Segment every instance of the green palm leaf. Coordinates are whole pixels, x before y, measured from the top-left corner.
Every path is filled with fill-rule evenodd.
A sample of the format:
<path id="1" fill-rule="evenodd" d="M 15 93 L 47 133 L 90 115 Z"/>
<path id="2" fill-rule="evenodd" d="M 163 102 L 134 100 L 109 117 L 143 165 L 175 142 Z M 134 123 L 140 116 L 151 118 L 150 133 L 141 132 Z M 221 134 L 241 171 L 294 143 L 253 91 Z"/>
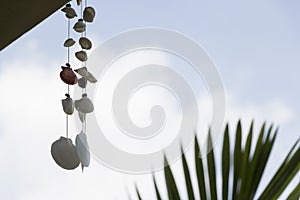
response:
<path id="1" fill-rule="evenodd" d="M 296 200 L 300 199 L 300 183 L 298 183 L 298 184 L 291 193 L 288 197 L 288 199 L 286 200 Z"/>
<path id="2" fill-rule="evenodd" d="M 165 165 L 166 167 L 164 169 L 165 176 L 165 180 L 167 188 L 168 194 L 169 199 L 176 200 L 180 200 L 180 198 L 176 183 L 171 169 L 169 165 L 166 163 L 168 163 L 166 157 L 165 158 Z"/>
<path id="3" fill-rule="evenodd" d="M 182 148 L 181 147 L 182 157 L 182 163 L 185 177 L 186 187 L 188 195 L 188 199 L 190 200 L 194 200 L 195 199 L 194 194 L 192 183 L 190 176 L 190 174 L 187 162 L 186 163 L 186 159 Z"/>
<path id="4" fill-rule="evenodd" d="M 157 200 L 161 200 L 161 196 L 157 186 L 156 180 L 154 175 L 151 177 L 153 177 L 153 181 L 155 189 L 156 195 Z"/>
<path id="5" fill-rule="evenodd" d="M 142 200 L 141 196 L 138 189 L 137 185 L 136 184 L 135 187 L 138 199 L 141 200 Z"/>
<path id="6" fill-rule="evenodd" d="M 262 126 L 257 141 L 253 141 L 253 121 L 250 127 L 247 137 L 245 145 L 242 145 L 242 125 L 240 120 L 236 128 L 234 148 L 233 152 L 230 151 L 229 127 L 227 124 L 224 132 L 223 145 L 221 157 L 222 165 L 221 169 L 222 179 L 222 187 L 220 193 L 223 199 L 228 199 L 229 194 L 232 194 L 231 199 L 253 199 L 257 194 L 257 189 L 259 186 L 273 147 L 278 132 L 278 128 L 273 132 L 272 124 L 266 131 L 266 122 Z M 300 170 L 300 146 L 298 140 L 290 150 L 286 158 L 280 166 L 277 171 L 271 179 L 269 183 L 260 195 L 258 195 L 259 199 L 278 199 L 291 181 Z M 201 200 L 211 199 L 214 200 L 218 198 L 218 190 L 216 182 L 216 177 L 217 171 L 215 160 L 215 154 L 213 149 L 208 153 L 206 159 L 207 169 L 204 169 L 201 154 L 197 137 L 195 137 L 194 154 L 195 164 L 197 179 L 197 185 L 195 188 L 199 188 L 199 195 Z M 165 157 L 165 166 L 164 170 L 167 192 L 169 200 L 179 200 L 180 196 L 178 190 L 172 171 Z M 185 188 L 188 195 L 188 199 L 197 199 L 194 192 L 188 164 L 184 153 L 182 157 L 183 172 L 185 179 Z M 300 199 L 300 184 L 298 184 L 289 195 L 288 200 Z M 161 196 L 158 189 L 154 175 L 153 180 L 157 199 L 160 200 Z M 212 138 L 209 131 L 207 142 L 208 151 L 212 145 Z M 251 150 L 252 143 L 256 144 L 255 149 Z M 141 199 L 138 189 L 136 188 L 138 198 Z M 208 177 L 204 176 L 208 173 Z M 182 186 L 182 184 L 177 185 Z"/>
<path id="7" fill-rule="evenodd" d="M 210 192 L 211 198 L 209 199 L 216 200 L 217 198 L 216 180 L 216 178 L 215 161 L 213 148 L 210 147 L 212 147 L 212 141 L 211 134 L 209 131 L 208 138 L 208 146 L 207 144 L 208 149 L 207 149 L 209 152 L 210 148 L 211 150 L 207 156 L 207 163 L 208 169 L 211 169 L 208 171 L 209 177 Z"/>
<path id="8" fill-rule="evenodd" d="M 233 177 L 233 182 L 232 195 L 232 199 L 235 200 L 237 196 L 237 191 L 238 181 L 240 177 L 240 171 L 241 166 L 240 164 L 242 157 L 241 142 L 242 144 L 242 132 L 241 121 L 239 121 L 236 130 L 236 136 L 235 141 L 234 156 Z"/>
<path id="9" fill-rule="evenodd" d="M 201 158 L 202 158 L 201 154 L 197 137 L 195 137 L 195 147 L 194 145 L 195 151 L 195 163 L 196 171 L 197 175 L 198 185 L 200 196 L 202 200 L 206 200 L 207 199 L 206 194 L 205 181 L 204 174 L 203 163 Z"/>
<path id="10" fill-rule="evenodd" d="M 246 199 L 246 195 L 247 196 L 245 192 L 246 188 L 246 183 L 248 182 L 248 178 L 247 174 L 249 170 L 249 158 L 251 149 L 253 130 L 253 120 L 251 124 L 251 125 L 247 139 L 245 148 L 242 159 L 241 176 L 240 187 L 240 191 L 238 195 L 238 199 Z"/>
<path id="11" fill-rule="evenodd" d="M 222 160 L 222 183 L 223 181 L 222 194 L 223 200 L 227 200 L 228 198 L 228 187 L 229 181 L 230 163 L 230 149 L 229 132 L 229 127 L 227 123 L 225 130 L 223 143 Z"/>

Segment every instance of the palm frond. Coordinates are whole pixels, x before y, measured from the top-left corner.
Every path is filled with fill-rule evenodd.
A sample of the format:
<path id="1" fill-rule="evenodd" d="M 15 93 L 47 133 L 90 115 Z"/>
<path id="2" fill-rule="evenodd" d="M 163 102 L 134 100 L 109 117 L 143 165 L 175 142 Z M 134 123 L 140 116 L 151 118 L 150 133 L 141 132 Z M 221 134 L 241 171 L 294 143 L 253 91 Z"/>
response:
<path id="1" fill-rule="evenodd" d="M 257 141 L 253 141 L 254 122 L 252 122 L 247 137 L 245 145 L 242 145 L 242 125 L 240 120 L 236 126 L 234 149 L 232 153 L 230 149 L 229 127 L 227 124 L 224 132 L 222 153 L 221 156 L 222 165 L 221 169 L 222 179 L 222 187 L 220 193 L 218 191 L 216 180 L 217 169 L 216 166 L 214 148 L 209 152 L 206 157 L 207 170 L 204 170 L 204 163 L 202 158 L 197 136 L 195 136 L 194 151 L 195 167 L 197 178 L 197 186 L 194 188 L 198 188 L 200 199 L 204 200 L 209 199 L 213 200 L 218 199 L 218 193 L 223 195 L 221 199 L 253 199 L 258 196 L 261 199 L 278 199 L 288 185 L 300 170 L 300 150 L 299 139 L 294 145 L 289 152 L 286 158 L 280 166 L 268 184 L 260 195 L 256 194 L 259 186 L 273 147 L 278 132 L 277 128 L 273 133 L 273 124 L 266 130 L 266 122 L 262 126 Z M 167 192 L 169 200 L 179 200 L 180 198 L 176 182 L 171 169 L 165 156 L 165 166 L 164 170 Z M 187 192 L 189 200 L 196 199 L 193 187 L 188 163 L 183 153 L 182 160 L 183 172 L 185 179 L 185 188 Z M 289 195 L 288 200 L 299 199 L 300 195 L 300 184 L 298 184 Z M 160 200 L 161 196 L 153 174 L 153 180 L 157 199 Z M 212 146 L 212 138 L 209 131 L 207 142 L 208 148 Z M 139 199 L 142 199 L 137 188 L 136 188 Z M 251 151 L 252 143 L 256 144 L 253 150 Z M 208 177 L 204 176 L 208 173 Z M 231 198 L 228 194 L 232 194 Z M 230 173 L 231 169 L 233 173 Z M 229 181 L 231 178 L 233 181 Z M 180 186 L 183 184 L 177 184 Z"/>
<path id="2" fill-rule="evenodd" d="M 287 199 L 288 200 L 296 200 L 300 199 L 300 184 L 299 182 L 297 186 L 296 184 L 296 186 L 290 194 Z"/>
<path id="3" fill-rule="evenodd" d="M 198 183 L 198 185 L 200 196 L 202 200 L 206 200 L 207 198 L 206 191 L 206 187 L 204 173 L 202 158 L 201 152 L 200 150 L 198 140 L 196 135 L 195 140 L 195 146 L 194 144 L 195 152 L 195 164 L 197 177 Z"/>
<path id="4" fill-rule="evenodd" d="M 177 187 L 172 171 L 170 167 L 167 163 L 167 159 L 165 156 L 165 165 L 166 167 L 164 168 L 165 180 L 167 188 L 168 194 L 169 199 L 176 200 L 180 200 L 180 196 Z"/>
<path id="5" fill-rule="evenodd" d="M 223 181 L 222 188 L 222 198 L 223 200 L 227 200 L 228 198 L 228 187 L 229 181 L 230 163 L 230 148 L 229 131 L 229 127 L 227 123 L 225 130 L 223 143 L 222 158 L 222 183 Z"/>
<path id="6" fill-rule="evenodd" d="M 192 183 L 190 176 L 189 168 L 187 162 L 182 148 L 181 147 L 182 157 L 182 163 L 184 172 L 186 187 L 188 195 L 188 199 L 190 200 L 194 200 L 195 199 L 194 194 Z"/>
<path id="7" fill-rule="evenodd" d="M 212 147 L 212 141 L 211 134 L 209 131 L 208 138 L 208 143 L 207 147 L 208 147 L 207 151 L 209 151 L 210 147 L 211 149 L 208 155 L 207 156 L 207 165 L 208 169 L 211 169 L 208 171 L 209 177 L 210 195 L 210 199 L 215 200 L 217 199 L 217 195 L 216 180 L 216 171 L 215 164 L 214 151 Z"/>
<path id="8" fill-rule="evenodd" d="M 157 200 L 161 200 L 161 196 L 159 190 L 157 186 L 156 180 L 154 174 L 151 176 L 153 177 L 153 181 L 156 194 L 156 196 Z"/>

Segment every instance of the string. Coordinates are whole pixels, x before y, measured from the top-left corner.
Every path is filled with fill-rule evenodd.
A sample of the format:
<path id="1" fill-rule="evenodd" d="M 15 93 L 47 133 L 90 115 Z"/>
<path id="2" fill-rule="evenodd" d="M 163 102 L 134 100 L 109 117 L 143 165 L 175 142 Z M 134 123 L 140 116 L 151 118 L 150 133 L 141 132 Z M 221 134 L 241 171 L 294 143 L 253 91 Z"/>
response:
<path id="1" fill-rule="evenodd" d="M 66 115 L 66 138 L 68 138 L 68 115 Z"/>
<path id="2" fill-rule="evenodd" d="M 66 114 L 66 136 L 68 139 L 68 114 Z M 69 96 L 69 84 L 67 87 L 67 93 Z M 69 58 L 68 57 L 68 59 L 69 59 Z"/>
<path id="3" fill-rule="evenodd" d="M 81 18 L 83 18 L 83 4 L 81 2 Z"/>
<path id="4" fill-rule="evenodd" d="M 83 115 L 84 117 L 84 121 L 82 123 L 82 132 L 84 132 L 84 123 L 86 119 L 85 120 L 86 117 L 84 113 Z M 82 96 L 84 92 L 83 91 L 84 89 L 82 87 Z"/>
<path id="5" fill-rule="evenodd" d="M 69 40 L 70 36 L 70 20 L 68 17 L 67 28 L 67 37 Z M 70 63 L 70 48 L 68 45 L 67 50 L 67 63 Z M 66 136 L 68 139 L 68 128 L 69 130 L 68 125 L 68 114 L 66 114 Z M 69 96 L 69 84 L 67 87 L 67 93 Z"/>
<path id="6" fill-rule="evenodd" d="M 87 32 L 87 26 L 84 33 L 85 35 L 86 38 Z M 85 0 L 85 9 L 87 6 L 87 0 Z"/>

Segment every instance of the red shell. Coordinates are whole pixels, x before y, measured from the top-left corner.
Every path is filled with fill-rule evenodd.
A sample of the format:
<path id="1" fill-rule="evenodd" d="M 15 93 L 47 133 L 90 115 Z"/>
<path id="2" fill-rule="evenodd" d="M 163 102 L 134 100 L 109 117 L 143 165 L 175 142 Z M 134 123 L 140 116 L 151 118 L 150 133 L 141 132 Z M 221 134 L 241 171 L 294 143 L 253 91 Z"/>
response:
<path id="1" fill-rule="evenodd" d="M 67 85 L 72 85 L 76 84 L 78 80 L 76 75 L 72 69 L 72 68 L 68 66 L 69 67 L 63 67 L 62 65 L 62 71 L 60 73 L 60 77 L 64 83 L 69 84 Z"/>

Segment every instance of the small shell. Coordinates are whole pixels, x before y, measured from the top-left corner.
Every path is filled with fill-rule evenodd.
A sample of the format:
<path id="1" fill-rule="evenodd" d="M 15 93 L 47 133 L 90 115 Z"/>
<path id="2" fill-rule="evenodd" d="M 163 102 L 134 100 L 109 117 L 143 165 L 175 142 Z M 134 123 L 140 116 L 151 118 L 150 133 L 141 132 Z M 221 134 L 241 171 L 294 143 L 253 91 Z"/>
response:
<path id="1" fill-rule="evenodd" d="M 87 61 L 88 57 L 87 59 L 87 55 L 85 51 L 79 51 L 75 53 L 76 58 L 81 61 L 83 61 L 81 62 Z"/>
<path id="2" fill-rule="evenodd" d="M 71 139 L 63 137 L 60 137 L 60 139 L 55 141 L 51 146 L 51 154 L 56 163 L 61 167 L 65 169 L 70 170 L 74 169 L 78 167 L 80 162 L 76 149 L 76 148 L 73 144 Z"/>
<path id="3" fill-rule="evenodd" d="M 83 94 L 81 99 L 79 100 L 75 100 L 75 107 L 79 112 L 86 113 L 90 113 L 94 111 L 94 107 L 92 101 L 88 98 L 86 94 Z"/>
<path id="4" fill-rule="evenodd" d="M 87 82 L 87 80 L 83 77 L 79 79 L 78 82 L 79 87 L 84 88 L 82 89 L 86 88 Z"/>
<path id="5" fill-rule="evenodd" d="M 79 6 L 82 2 L 82 0 L 77 0 L 77 5 Z"/>
<path id="6" fill-rule="evenodd" d="M 64 47 L 70 47 L 74 45 L 76 43 L 72 38 L 68 38 L 64 43 Z"/>
<path id="7" fill-rule="evenodd" d="M 78 157 L 81 163 L 82 169 L 82 171 L 84 167 L 88 167 L 90 163 L 90 155 L 89 148 L 87 140 L 87 137 L 85 133 L 81 132 L 81 133 L 77 135 L 75 140 L 77 155 L 78 153 Z"/>
<path id="8" fill-rule="evenodd" d="M 70 19 L 75 18 L 73 17 L 77 17 L 76 11 L 72 8 L 70 4 L 66 4 L 66 6 L 62 9 L 60 10 L 65 13 L 66 13 L 66 17 Z"/>
<path id="9" fill-rule="evenodd" d="M 82 123 L 84 123 L 86 118 L 86 113 L 78 112 L 79 117 Z"/>
<path id="10" fill-rule="evenodd" d="M 72 99 L 69 94 L 66 94 L 66 96 L 67 98 L 62 100 L 62 104 L 64 112 L 68 115 L 72 115 L 74 111 L 74 103 Z"/>
<path id="11" fill-rule="evenodd" d="M 83 19 L 79 19 L 75 24 L 73 27 L 73 29 L 77 32 L 81 33 L 85 31 L 86 27 L 85 22 L 84 24 Z"/>
<path id="12" fill-rule="evenodd" d="M 74 71 L 83 77 L 87 80 L 92 83 L 96 83 L 97 81 L 97 79 L 89 72 L 88 71 L 86 67 L 81 67 L 83 68 L 75 69 Z"/>
<path id="13" fill-rule="evenodd" d="M 62 80 L 64 82 L 69 85 L 73 85 L 77 83 L 77 77 L 76 75 L 68 63 L 66 65 L 67 67 L 62 66 L 62 71 L 60 73 L 60 77 Z"/>
<path id="14" fill-rule="evenodd" d="M 81 37 L 79 40 L 79 43 L 82 48 L 83 49 L 84 49 L 88 50 L 92 48 L 92 44 L 90 40 L 89 39 L 85 37 Z"/>
<path id="15" fill-rule="evenodd" d="M 92 7 L 86 7 L 84 10 L 83 15 L 83 19 L 87 22 L 93 22 L 95 15 L 95 9 Z"/>

